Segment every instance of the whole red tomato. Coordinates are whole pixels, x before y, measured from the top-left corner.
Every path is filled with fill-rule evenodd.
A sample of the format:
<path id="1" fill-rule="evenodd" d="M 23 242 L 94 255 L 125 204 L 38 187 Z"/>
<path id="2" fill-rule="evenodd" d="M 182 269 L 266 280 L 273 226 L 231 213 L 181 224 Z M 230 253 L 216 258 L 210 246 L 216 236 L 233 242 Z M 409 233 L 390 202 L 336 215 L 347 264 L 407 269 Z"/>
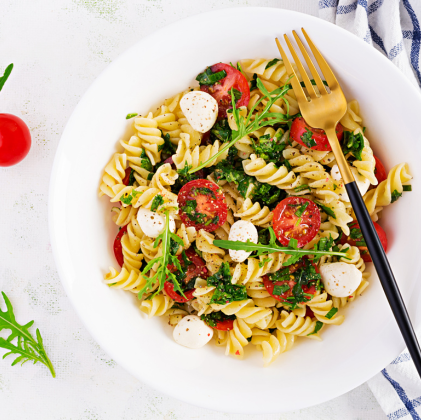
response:
<path id="1" fill-rule="evenodd" d="M 16 164 L 25 158 L 29 151 L 31 146 L 31 137 L 29 129 L 23 120 L 18 117 L 11 114 L 4 114 L 0 114 L 0 166 L 6 167 L 11 166 Z"/>

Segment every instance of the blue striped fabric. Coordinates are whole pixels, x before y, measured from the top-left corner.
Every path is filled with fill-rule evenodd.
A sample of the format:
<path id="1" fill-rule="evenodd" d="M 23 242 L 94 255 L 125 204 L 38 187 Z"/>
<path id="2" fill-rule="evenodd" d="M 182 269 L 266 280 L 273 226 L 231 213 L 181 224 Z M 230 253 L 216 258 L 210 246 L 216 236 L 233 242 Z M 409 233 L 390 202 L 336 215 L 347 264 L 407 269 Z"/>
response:
<path id="1" fill-rule="evenodd" d="M 350 31 L 371 45 L 391 60 L 412 82 L 416 86 L 421 86 L 420 56 L 421 42 L 421 0 L 319 0 L 319 16 L 324 19 Z M 405 351 L 388 366 L 367 383 L 389 420 L 421 420 L 421 381 L 412 362 L 409 352 Z"/>

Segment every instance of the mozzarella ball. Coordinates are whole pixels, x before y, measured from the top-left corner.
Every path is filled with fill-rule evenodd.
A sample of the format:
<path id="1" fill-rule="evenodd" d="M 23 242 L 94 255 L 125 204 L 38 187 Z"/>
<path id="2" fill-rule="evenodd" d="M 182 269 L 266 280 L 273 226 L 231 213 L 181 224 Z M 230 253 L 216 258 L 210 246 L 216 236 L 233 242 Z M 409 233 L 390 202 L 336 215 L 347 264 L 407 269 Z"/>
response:
<path id="1" fill-rule="evenodd" d="M 362 273 L 353 264 L 349 264 L 342 262 L 337 262 L 335 263 L 326 264 L 320 266 L 320 272 L 325 290 L 332 296 L 337 297 L 347 297 L 352 295 L 361 283 L 362 279 Z"/>
<path id="2" fill-rule="evenodd" d="M 137 219 L 142 230 L 148 237 L 155 238 L 164 230 L 165 226 L 165 216 L 149 210 L 143 208 L 139 208 L 137 215 Z M 169 215 L 169 220 L 170 230 L 173 234 L 176 228 L 175 223 L 174 217 L 171 215 Z"/>
<path id="3" fill-rule="evenodd" d="M 331 176 L 334 180 L 338 181 L 342 179 L 342 177 L 339 168 L 337 164 L 336 164 L 332 166 L 331 172 Z"/>
<path id="4" fill-rule="evenodd" d="M 191 91 L 182 97 L 180 104 L 181 109 L 193 129 L 199 132 L 204 133 L 210 130 L 216 121 L 218 113 L 218 105 L 216 100 L 208 93 L 200 91 Z"/>
<path id="5" fill-rule="evenodd" d="M 179 344 L 185 347 L 193 349 L 197 349 L 202 347 L 208 343 L 212 339 L 213 333 L 213 329 L 211 328 L 203 321 L 196 315 L 188 315 L 181 319 L 174 329 L 173 334 L 174 340 Z"/>
<path id="6" fill-rule="evenodd" d="M 228 240 L 233 241 L 237 241 L 246 242 L 249 240 L 254 243 L 258 243 L 258 233 L 256 228 L 251 222 L 247 221 L 239 220 L 232 225 L 230 231 Z M 248 258 L 251 253 L 243 250 L 231 250 L 230 248 L 229 252 L 231 259 L 236 262 L 243 262 Z"/>
<path id="7" fill-rule="evenodd" d="M 353 173 L 355 181 L 360 192 L 362 197 L 367 192 L 370 185 L 370 181 L 365 177 L 359 174 L 357 168 L 351 166 L 351 172 Z M 339 169 L 338 165 L 334 164 L 332 168 L 331 173 L 332 178 L 337 181 L 342 181 L 342 178 Z M 347 202 L 351 202 L 345 189 L 340 195 L 341 200 Z"/>

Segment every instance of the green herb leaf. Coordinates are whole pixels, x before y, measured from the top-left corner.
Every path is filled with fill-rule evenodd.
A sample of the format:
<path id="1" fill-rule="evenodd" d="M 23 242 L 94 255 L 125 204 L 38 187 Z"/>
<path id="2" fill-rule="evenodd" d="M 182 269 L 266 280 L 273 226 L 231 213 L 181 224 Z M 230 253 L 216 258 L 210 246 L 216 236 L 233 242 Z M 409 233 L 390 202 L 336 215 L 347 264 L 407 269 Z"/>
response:
<path id="1" fill-rule="evenodd" d="M 314 79 L 311 79 L 310 81 L 312 85 L 316 85 L 316 83 Z M 300 82 L 300 85 L 305 88 L 305 84 L 304 82 Z M 324 80 L 322 81 L 325 86 L 328 86 L 327 82 Z"/>
<path id="2" fill-rule="evenodd" d="M 265 264 L 273 260 L 271 259 L 273 258 L 266 257 L 268 258 L 266 258 L 259 262 L 259 268 L 263 268 Z"/>
<path id="3" fill-rule="evenodd" d="M 306 126 L 306 132 L 302 135 L 300 137 L 303 142 L 306 146 L 306 147 L 310 149 L 315 146 L 317 145 L 316 141 L 312 138 L 313 134 L 311 130 L 309 130 Z"/>
<path id="4" fill-rule="evenodd" d="M 395 189 L 391 194 L 391 203 L 393 203 L 399 199 L 402 195 L 402 193 L 400 193 Z"/>
<path id="5" fill-rule="evenodd" d="M 126 119 L 130 119 L 135 117 L 139 114 L 135 113 L 130 113 L 126 115 Z"/>
<path id="6" fill-rule="evenodd" d="M 159 206 L 162 206 L 160 205 L 164 204 L 164 198 L 161 196 L 163 195 L 157 194 L 152 201 L 151 207 L 151 211 L 154 212 L 156 212 Z"/>
<path id="7" fill-rule="evenodd" d="M 295 215 L 296 216 L 300 218 L 303 215 L 309 204 L 309 202 L 305 202 L 304 204 L 300 206 L 296 212 L 294 213 Z"/>
<path id="8" fill-rule="evenodd" d="M 12 362 L 12 367 L 18 363 L 22 364 L 28 361 L 33 361 L 34 364 L 39 362 L 47 366 L 50 371 L 52 376 L 55 377 L 55 373 L 54 368 L 46 353 L 41 335 L 38 329 L 36 331 L 36 340 L 32 335 L 28 329 L 33 325 L 34 321 L 31 321 L 24 325 L 19 324 L 16 320 L 11 302 L 10 301 L 4 292 L 1 292 L 6 305 L 6 311 L 0 310 L 0 331 L 4 330 L 11 330 L 10 334 L 7 339 L 0 337 L 0 347 L 9 350 L 3 357 L 4 358 L 10 355 L 17 355 L 16 359 Z M 13 345 L 12 341 L 17 337 L 17 343 Z"/>
<path id="9" fill-rule="evenodd" d="M 0 77 L 0 91 L 1 91 L 4 85 L 11 73 L 14 65 L 13 66 L 13 62 L 12 64 L 8 64 L 10 65 L 6 68 L 4 73 L 2 77 Z"/>
<path id="10" fill-rule="evenodd" d="M 410 185 L 403 185 L 403 191 L 409 192 L 407 191 L 412 191 L 412 186 Z"/>
<path id="11" fill-rule="evenodd" d="M 338 312 L 338 308 L 332 307 L 332 309 L 324 316 L 328 319 L 330 319 Z"/>
<path id="12" fill-rule="evenodd" d="M 310 189 L 309 185 L 305 184 L 298 186 L 294 188 L 294 192 L 300 192 L 306 190 L 310 190 Z"/>
<path id="13" fill-rule="evenodd" d="M 282 285 L 276 285 L 274 286 L 272 294 L 278 296 L 279 296 L 291 289 L 290 288 L 288 284 L 284 284 Z"/>
<path id="14" fill-rule="evenodd" d="M 134 197 L 142 193 L 133 189 L 131 190 L 133 191 L 129 194 L 124 194 L 120 197 L 120 201 L 125 204 L 128 205 L 130 205 Z"/>
<path id="15" fill-rule="evenodd" d="M 324 205 L 319 202 L 315 201 L 314 201 L 324 212 L 335 219 L 336 219 L 336 216 L 334 212 L 331 208 Z"/>
<path id="16" fill-rule="evenodd" d="M 232 131 L 230 127 L 227 119 L 223 119 L 218 121 L 214 124 L 214 125 L 211 130 L 211 141 L 218 140 L 222 141 L 223 143 L 226 142 L 230 141 L 230 140 L 232 136 Z"/>
<path id="17" fill-rule="evenodd" d="M 257 89 L 257 75 L 258 74 L 254 73 L 251 81 L 250 82 L 250 91 Z"/>
<path id="18" fill-rule="evenodd" d="M 343 138 L 343 146 L 342 148 L 344 155 L 351 153 L 357 160 L 362 161 L 362 151 L 364 147 L 364 139 L 361 133 L 356 134 L 356 135 L 352 132 L 348 131 L 344 131 Z"/>
<path id="19" fill-rule="evenodd" d="M 201 315 L 201 319 L 209 325 L 210 327 L 215 328 L 219 322 L 222 322 L 228 320 L 235 320 L 236 316 L 235 315 L 231 315 L 229 316 L 220 311 L 216 311 L 218 312 L 213 312 L 207 315 Z"/>
<path id="20" fill-rule="evenodd" d="M 226 77 L 227 75 L 226 71 L 224 70 L 214 73 L 212 71 L 210 67 L 208 67 L 204 72 L 199 74 L 196 78 L 200 85 L 212 85 L 216 83 Z"/>
<path id="21" fill-rule="evenodd" d="M 321 321 L 317 321 L 315 327 L 314 331 L 311 333 L 306 336 L 309 336 L 315 334 L 317 334 L 323 326 L 323 323 Z"/>
<path id="22" fill-rule="evenodd" d="M 242 92 L 241 92 L 238 90 L 234 88 L 232 88 L 234 96 L 235 103 L 236 103 L 240 100 L 242 96 Z"/>
<path id="23" fill-rule="evenodd" d="M 266 70 L 274 65 L 278 62 L 282 60 L 279 60 L 281 59 L 275 58 L 274 59 L 268 62 L 265 68 L 265 70 Z"/>

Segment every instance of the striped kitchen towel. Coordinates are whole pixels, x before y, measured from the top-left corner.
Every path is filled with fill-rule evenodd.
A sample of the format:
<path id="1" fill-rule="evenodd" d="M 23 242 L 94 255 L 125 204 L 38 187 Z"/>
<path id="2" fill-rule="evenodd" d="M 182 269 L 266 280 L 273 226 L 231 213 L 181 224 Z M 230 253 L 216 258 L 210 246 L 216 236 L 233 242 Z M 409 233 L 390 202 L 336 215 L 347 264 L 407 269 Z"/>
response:
<path id="1" fill-rule="evenodd" d="M 386 56 L 417 86 L 421 86 L 421 72 L 420 59 L 421 37 L 421 0 L 319 0 L 319 16 L 328 21 L 348 30 L 372 45 Z"/>
<path id="2" fill-rule="evenodd" d="M 376 48 L 390 59 L 411 81 L 416 86 L 421 86 L 420 58 L 421 36 L 421 0 L 319 0 L 319 16 L 328 21 L 348 30 Z M 390 420 L 421 420 L 421 380 L 413 364 L 408 351 L 404 351 L 399 357 L 368 382 L 369 386 L 380 405 Z"/>

